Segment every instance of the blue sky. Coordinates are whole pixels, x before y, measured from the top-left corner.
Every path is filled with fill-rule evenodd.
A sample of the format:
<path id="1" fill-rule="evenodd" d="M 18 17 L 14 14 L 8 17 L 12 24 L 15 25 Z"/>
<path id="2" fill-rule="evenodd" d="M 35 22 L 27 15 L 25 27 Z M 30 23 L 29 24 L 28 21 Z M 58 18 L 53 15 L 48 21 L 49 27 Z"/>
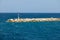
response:
<path id="1" fill-rule="evenodd" d="M 42 13 L 60 13 L 60 0 L 0 0 L 0 12 L 15 12 L 28 13 L 37 13 L 35 12 Z"/>

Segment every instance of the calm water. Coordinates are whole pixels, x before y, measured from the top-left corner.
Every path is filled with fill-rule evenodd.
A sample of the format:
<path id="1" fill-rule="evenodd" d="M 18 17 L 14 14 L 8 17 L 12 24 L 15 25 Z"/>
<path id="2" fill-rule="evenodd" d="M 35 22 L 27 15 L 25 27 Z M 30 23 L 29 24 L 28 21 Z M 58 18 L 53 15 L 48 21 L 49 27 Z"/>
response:
<path id="1" fill-rule="evenodd" d="M 28 22 L 14 23 L 9 23 L 5 22 L 7 19 L 12 18 L 17 18 L 17 13 L 9 13 L 11 14 L 4 13 L 6 14 L 2 13 L 4 14 L 0 14 L 0 40 L 60 40 L 60 22 L 59 21 L 57 22 L 58 21 L 52 22 Z M 22 18 L 41 18 L 54 17 L 58 17 L 56 18 L 60 17 L 60 16 L 59 12 L 58 14 L 56 13 L 49 14 L 51 13 L 48 14 L 46 13 L 44 14 L 45 13 L 41 14 L 37 13 L 39 14 L 35 13 L 28 13 L 30 14 L 25 13 L 21 13 L 20 16 Z"/>

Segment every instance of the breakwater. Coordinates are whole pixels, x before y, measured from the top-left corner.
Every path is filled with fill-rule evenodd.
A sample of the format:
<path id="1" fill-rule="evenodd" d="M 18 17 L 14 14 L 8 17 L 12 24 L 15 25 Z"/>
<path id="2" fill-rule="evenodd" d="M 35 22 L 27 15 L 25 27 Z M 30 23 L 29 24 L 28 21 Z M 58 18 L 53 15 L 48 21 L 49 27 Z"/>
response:
<path id="1" fill-rule="evenodd" d="M 15 19 L 8 19 L 7 22 L 36 22 L 47 21 L 60 21 L 60 18 L 17 18 Z"/>

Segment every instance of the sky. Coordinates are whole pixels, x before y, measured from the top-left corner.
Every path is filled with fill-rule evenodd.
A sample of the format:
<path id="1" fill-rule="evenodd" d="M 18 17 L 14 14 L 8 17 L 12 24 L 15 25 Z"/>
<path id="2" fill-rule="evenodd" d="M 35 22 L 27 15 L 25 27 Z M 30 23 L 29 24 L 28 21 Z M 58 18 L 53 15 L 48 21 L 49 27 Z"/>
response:
<path id="1" fill-rule="evenodd" d="M 28 13 L 60 13 L 60 0 L 0 0 L 0 12 L 8 12 L 11 13 L 9 12 L 17 13 L 15 12 Z"/>

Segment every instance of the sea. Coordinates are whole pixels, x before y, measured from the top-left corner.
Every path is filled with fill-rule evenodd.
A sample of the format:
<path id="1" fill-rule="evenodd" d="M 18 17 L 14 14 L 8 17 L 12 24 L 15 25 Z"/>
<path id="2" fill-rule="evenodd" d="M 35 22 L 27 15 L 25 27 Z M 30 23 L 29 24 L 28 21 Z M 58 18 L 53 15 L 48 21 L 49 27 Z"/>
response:
<path id="1" fill-rule="evenodd" d="M 48 22 L 50 21 L 46 22 L 13 22 L 15 23 L 11 22 L 6 22 L 7 20 L 13 18 L 11 19 L 17 18 L 18 13 L 0 13 L 0 40 L 60 40 L 60 21 L 54 21 Z M 21 18 L 52 18 L 50 17 L 56 18 L 60 18 L 60 13 L 20 13 L 19 16 Z"/>

